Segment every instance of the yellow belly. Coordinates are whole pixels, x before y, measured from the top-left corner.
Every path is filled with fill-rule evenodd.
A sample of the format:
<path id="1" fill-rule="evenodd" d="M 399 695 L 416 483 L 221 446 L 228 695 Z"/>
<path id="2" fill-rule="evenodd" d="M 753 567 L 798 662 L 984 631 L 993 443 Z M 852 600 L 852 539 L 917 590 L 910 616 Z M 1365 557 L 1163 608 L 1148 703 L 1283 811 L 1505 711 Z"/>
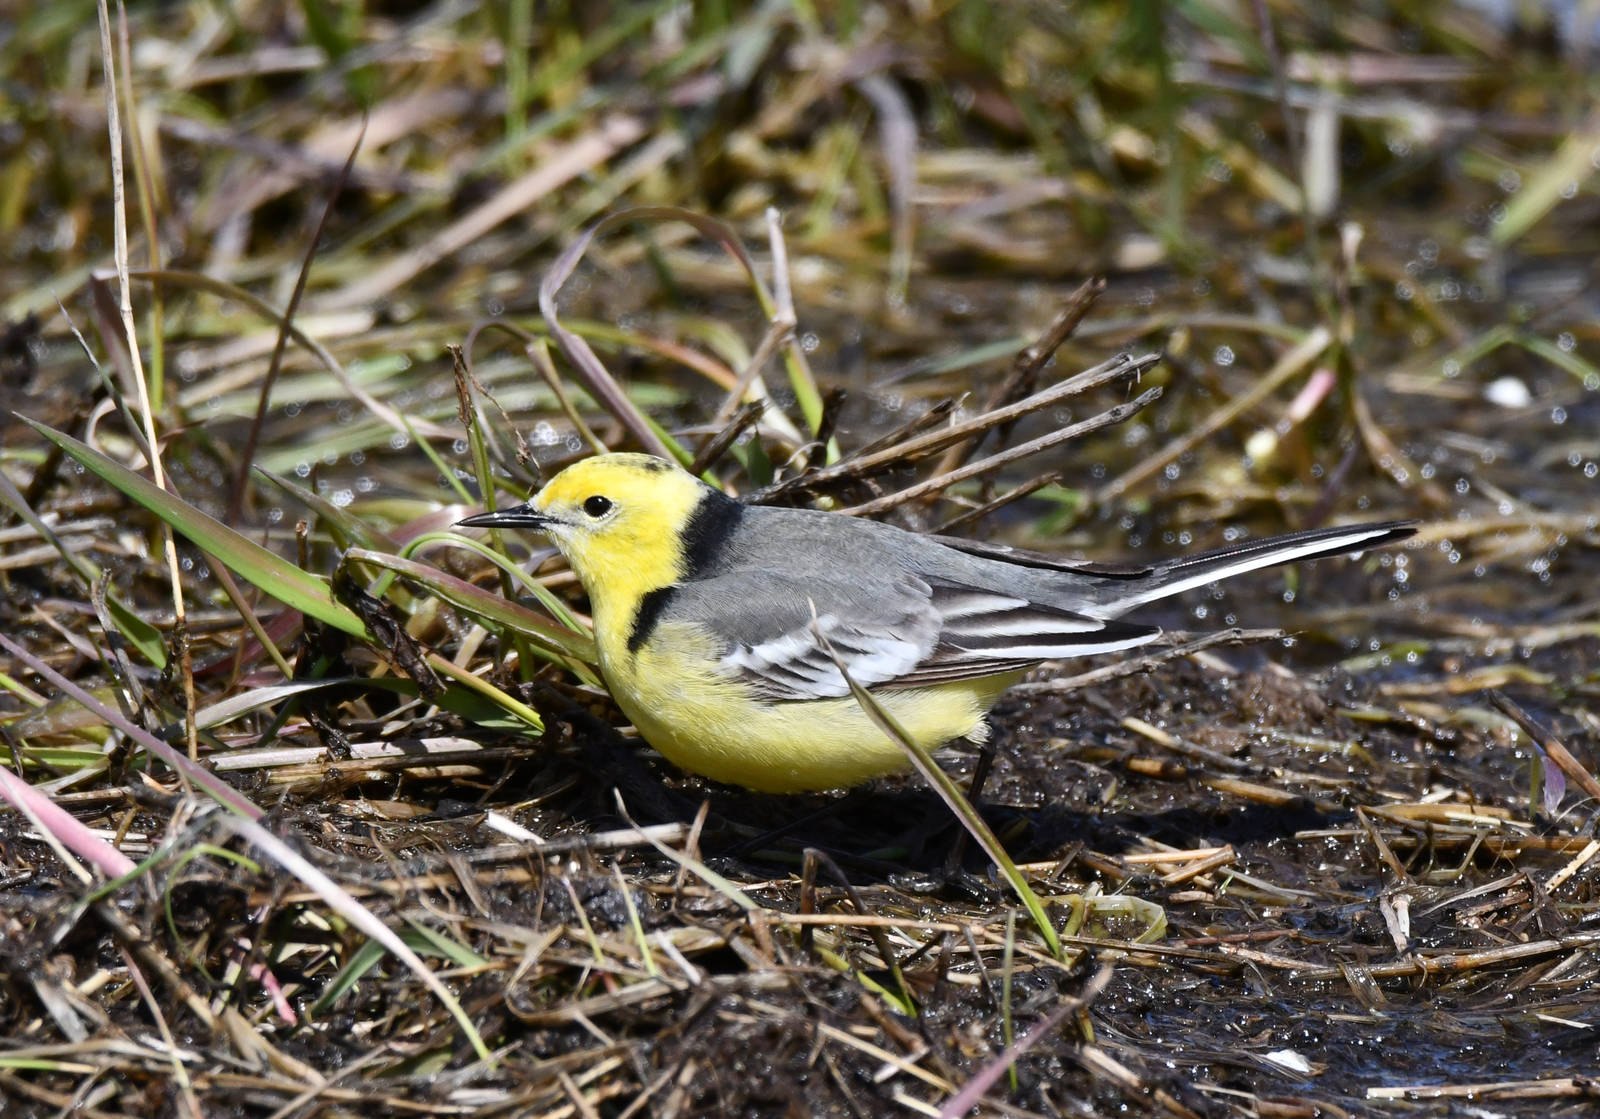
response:
<path id="1" fill-rule="evenodd" d="M 710 652 L 692 632 L 658 632 L 647 650 L 610 658 L 602 648 L 602 667 L 617 703 L 647 741 L 681 769 L 762 792 L 798 792 L 849 786 L 909 767 L 903 750 L 872 722 L 853 698 L 774 703 L 752 699 L 743 684 L 714 672 Z M 875 692 L 875 696 L 919 744 L 929 748 L 977 731 L 987 710 L 1019 673 L 921 688 Z"/>

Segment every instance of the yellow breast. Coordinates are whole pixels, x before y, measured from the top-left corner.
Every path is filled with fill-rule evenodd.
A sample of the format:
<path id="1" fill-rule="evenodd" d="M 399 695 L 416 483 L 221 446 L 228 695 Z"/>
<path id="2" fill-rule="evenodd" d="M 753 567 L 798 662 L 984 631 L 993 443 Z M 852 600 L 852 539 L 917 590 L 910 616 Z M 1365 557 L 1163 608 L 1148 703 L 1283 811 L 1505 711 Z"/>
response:
<path id="1" fill-rule="evenodd" d="M 794 792 L 843 787 L 908 768 L 903 750 L 878 728 L 852 697 L 775 703 L 754 698 L 745 685 L 717 670 L 714 642 L 692 626 L 661 625 L 647 646 L 632 654 L 621 640 L 600 642 L 601 667 L 617 703 L 647 741 L 681 769 L 763 792 Z M 978 730 L 985 712 L 1018 675 L 1014 674 L 874 694 L 918 743 L 930 748 Z"/>

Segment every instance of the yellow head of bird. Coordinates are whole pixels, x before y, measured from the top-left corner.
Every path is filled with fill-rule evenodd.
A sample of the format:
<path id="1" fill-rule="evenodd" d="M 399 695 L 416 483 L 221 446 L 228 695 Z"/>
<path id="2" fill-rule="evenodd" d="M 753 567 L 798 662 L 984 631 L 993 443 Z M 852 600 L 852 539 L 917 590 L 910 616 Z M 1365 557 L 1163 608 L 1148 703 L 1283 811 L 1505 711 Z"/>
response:
<path id="1" fill-rule="evenodd" d="M 545 533 L 564 555 L 593 598 L 598 589 L 651 588 L 672 583 L 680 577 L 682 531 L 706 493 L 706 487 L 687 472 L 665 460 L 644 454 L 618 453 L 595 456 L 571 465 L 556 475 L 526 504 L 461 520 L 465 526 L 533 529 Z"/>

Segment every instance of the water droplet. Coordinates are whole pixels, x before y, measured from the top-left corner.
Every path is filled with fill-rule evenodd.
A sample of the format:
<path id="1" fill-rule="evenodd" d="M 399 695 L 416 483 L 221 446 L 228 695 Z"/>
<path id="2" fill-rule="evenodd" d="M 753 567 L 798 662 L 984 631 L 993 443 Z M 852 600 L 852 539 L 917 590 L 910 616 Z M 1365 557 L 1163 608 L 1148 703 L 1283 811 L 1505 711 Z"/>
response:
<path id="1" fill-rule="evenodd" d="M 1509 376 L 1498 378 L 1485 387 L 1483 396 L 1488 402 L 1510 410 L 1525 407 L 1532 401 L 1532 392 L 1520 378 Z"/>

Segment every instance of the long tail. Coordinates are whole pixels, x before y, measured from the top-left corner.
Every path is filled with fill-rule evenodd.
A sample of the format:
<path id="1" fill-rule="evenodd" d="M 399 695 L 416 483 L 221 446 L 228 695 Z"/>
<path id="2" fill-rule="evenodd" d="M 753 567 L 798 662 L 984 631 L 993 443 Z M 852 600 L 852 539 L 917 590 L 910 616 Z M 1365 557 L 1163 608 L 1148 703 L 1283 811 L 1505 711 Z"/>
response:
<path id="1" fill-rule="evenodd" d="M 1144 604 L 1260 568 L 1360 551 L 1405 539 L 1415 532 L 1416 522 L 1398 521 L 1309 530 L 1256 540 L 1162 563 L 1138 574 L 1131 572 L 1125 577 L 1107 575 L 1097 589 L 1096 615 L 1111 618 Z"/>

